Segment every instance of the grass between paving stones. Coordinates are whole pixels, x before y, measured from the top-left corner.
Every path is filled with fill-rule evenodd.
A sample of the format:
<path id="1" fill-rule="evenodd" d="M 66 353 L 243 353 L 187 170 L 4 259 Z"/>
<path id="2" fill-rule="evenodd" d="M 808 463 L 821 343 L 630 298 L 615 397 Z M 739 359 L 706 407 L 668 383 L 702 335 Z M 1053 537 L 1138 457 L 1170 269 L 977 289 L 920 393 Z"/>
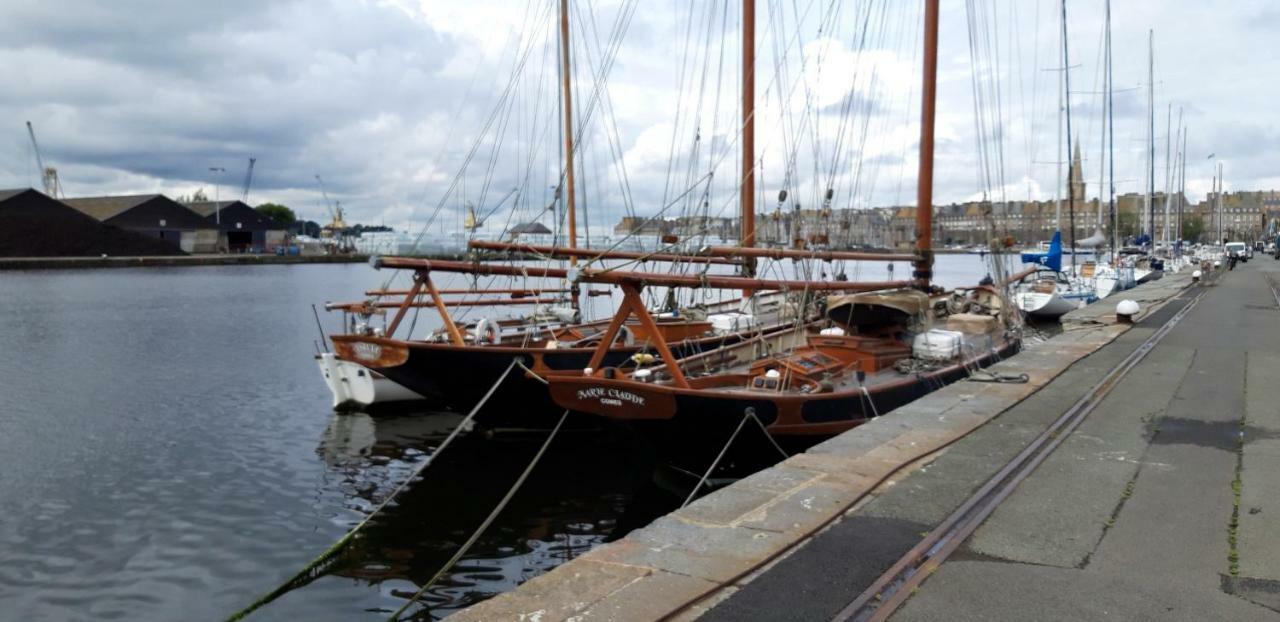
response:
<path id="1" fill-rule="evenodd" d="M 1227 529 L 1228 537 L 1228 573 L 1233 577 L 1239 577 L 1239 562 L 1238 539 L 1239 514 L 1242 491 L 1243 452 L 1244 454 L 1246 416 L 1242 415 L 1239 422 L 1239 428 L 1236 451 L 1237 455 L 1237 462 L 1233 480 L 1231 484 L 1233 495 L 1233 506 Z"/>

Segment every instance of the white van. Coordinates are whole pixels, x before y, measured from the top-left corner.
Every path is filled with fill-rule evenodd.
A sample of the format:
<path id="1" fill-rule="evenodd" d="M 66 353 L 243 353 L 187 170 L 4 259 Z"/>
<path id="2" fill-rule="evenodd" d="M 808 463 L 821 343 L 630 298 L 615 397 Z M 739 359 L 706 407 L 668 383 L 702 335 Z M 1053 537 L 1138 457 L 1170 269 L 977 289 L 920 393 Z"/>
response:
<path id="1" fill-rule="evenodd" d="M 1240 261 L 1247 261 L 1249 257 L 1248 248 L 1247 244 L 1240 242 L 1230 242 L 1225 245 L 1225 252 L 1228 258 L 1233 257 Z"/>

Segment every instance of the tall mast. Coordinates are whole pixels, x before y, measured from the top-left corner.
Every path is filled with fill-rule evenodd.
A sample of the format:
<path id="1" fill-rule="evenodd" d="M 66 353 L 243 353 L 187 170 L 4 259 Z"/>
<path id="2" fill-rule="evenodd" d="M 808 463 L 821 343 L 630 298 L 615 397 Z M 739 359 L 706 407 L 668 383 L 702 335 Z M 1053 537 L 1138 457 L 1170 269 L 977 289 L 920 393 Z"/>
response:
<path id="1" fill-rule="evenodd" d="M 576 227 L 574 154 L 570 51 L 571 43 L 569 25 L 568 0 L 560 0 L 560 37 L 561 59 L 562 92 L 564 123 L 564 143 L 566 179 L 566 192 L 565 196 L 568 225 L 568 246 L 576 249 Z M 578 309 L 578 287 L 572 284 L 572 303 L 574 308 Z M 576 266 L 578 260 L 574 257 L 570 257 L 570 266 Z"/>
<path id="2" fill-rule="evenodd" d="M 1069 83 L 1069 57 L 1067 41 L 1067 25 L 1066 0 L 1062 0 L 1061 4 L 1062 18 L 1062 40 L 1063 74 L 1062 85 L 1068 96 L 1064 99 L 1063 115 L 1065 120 L 1067 139 L 1067 150 L 1063 157 L 1071 157 L 1071 121 L 1069 96 L 1070 92 Z M 1076 259 L 1075 249 L 1076 243 L 1076 230 L 1074 216 L 1075 194 L 1075 178 L 1077 173 L 1074 158 L 1068 168 L 1067 192 L 1068 198 L 1069 226 L 1069 238 L 1072 260 L 1073 274 L 1075 273 Z"/>
<path id="3" fill-rule="evenodd" d="M 1176 231 L 1179 253 L 1181 255 L 1183 236 L 1183 223 L 1184 207 L 1186 200 L 1186 185 L 1185 176 L 1187 156 L 1186 143 L 1187 128 L 1183 125 L 1182 129 L 1180 173 L 1178 211 L 1178 223 Z M 1180 107 L 1180 118 L 1181 120 L 1182 111 Z"/>
<path id="4" fill-rule="evenodd" d="M 1219 161 L 1217 178 L 1218 182 L 1218 189 L 1216 194 L 1218 218 L 1218 244 L 1225 244 L 1224 232 L 1223 213 L 1222 214 L 1223 206 L 1224 180 L 1223 177 L 1223 163 Z"/>
<path id="5" fill-rule="evenodd" d="M 1171 257 L 1173 249 L 1170 245 L 1171 219 L 1171 206 L 1173 187 L 1177 179 L 1176 174 L 1177 163 L 1171 150 L 1171 146 L 1178 143 L 1172 140 L 1172 106 L 1171 101 L 1168 105 L 1166 139 L 1166 178 L 1164 207 L 1164 223 L 1162 231 L 1163 240 Z M 1181 134 L 1182 117 L 1180 108 L 1179 122 L 1177 134 Z"/>
<path id="6" fill-rule="evenodd" d="M 1147 233 L 1151 239 L 1152 251 L 1156 246 L 1156 205 L 1152 201 L 1152 197 L 1156 192 L 1156 62 L 1156 31 L 1148 28 L 1147 35 Z"/>
<path id="7" fill-rule="evenodd" d="M 1109 139 L 1107 149 L 1109 156 L 1109 173 L 1108 196 L 1109 214 L 1111 233 L 1111 252 L 1113 264 L 1118 266 L 1117 250 L 1118 246 L 1118 217 L 1115 204 L 1114 157 L 1113 80 L 1111 37 L 1111 25 L 1110 0 L 1106 1 L 1106 36 L 1105 45 L 1107 86 L 1106 93 L 1107 125 L 1110 129 Z"/>
<path id="8" fill-rule="evenodd" d="M 925 0 L 923 76 L 922 81 L 922 109 L 918 190 L 916 217 L 917 258 L 914 264 L 914 277 L 919 287 L 928 288 L 932 275 L 933 256 L 932 249 L 932 209 L 934 146 L 939 18 L 939 0 Z"/>
<path id="9" fill-rule="evenodd" d="M 755 152 L 754 148 L 755 62 L 755 0 L 743 0 L 742 58 L 742 183 L 740 189 L 741 216 L 740 245 L 746 247 L 755 246 Z M 755 269 L 754 261 L 749 261 L 744 264 L 744 270 L 748 276 L 754 275 Z"/>
<path id="10" fill-rule="evenodd" d="M 1061 73 L 1058 82 L 1058 102 L 1059 106 L 1058 113 L 1057 153 L 1058 157 L 1056 178 L 1054 191 L 1055 213 L 1055 228 L 1061 232 L 1061 185 L 1065 178 L 1063 174 L 1063 158 L 1069 158 L 1069 154 L 1064 155 L 1063 146 L 1063 120 L 1065 101 L 1064 81 L 1068 70 L 1065 61 L 1060 69 Z M 1065 0 L 1063 0 L 1062 19 L 1060 31 L 1060 49 L 1065 49 L 1066 44 L 1065 35 L 1066 28 L 1065 21 Z"/>

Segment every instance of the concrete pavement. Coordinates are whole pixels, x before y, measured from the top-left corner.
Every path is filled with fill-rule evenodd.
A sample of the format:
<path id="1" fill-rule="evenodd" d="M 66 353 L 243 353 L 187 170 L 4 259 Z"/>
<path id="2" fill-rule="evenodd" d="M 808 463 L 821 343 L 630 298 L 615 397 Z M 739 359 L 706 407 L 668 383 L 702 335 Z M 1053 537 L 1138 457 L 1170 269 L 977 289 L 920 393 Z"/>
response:
<path id="1" fill-rule="evenodd" d="M 964 554 L 944 564 L 894 617 L 903 620 L 968 620 L 1025 619 L 1280 620 L 1280 302 L 1274 297 L 1268 278 L 1280 279 L 1280 263 L 1262 256 L 1225 275 L 1171 333 L 967 542 Z"/>

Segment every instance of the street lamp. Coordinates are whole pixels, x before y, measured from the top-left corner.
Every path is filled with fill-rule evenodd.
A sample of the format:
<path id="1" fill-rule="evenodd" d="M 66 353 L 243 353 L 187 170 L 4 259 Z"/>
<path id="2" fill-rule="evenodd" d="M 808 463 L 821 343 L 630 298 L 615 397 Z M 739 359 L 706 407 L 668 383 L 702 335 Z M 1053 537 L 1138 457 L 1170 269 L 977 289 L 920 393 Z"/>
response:
<path id="1" fill-rule="evenodd" d="M 220 191 L 220 183 L 215 180 L 215 223 L 220 225 L 220 203 L 219 199 Z M 226 172 L 226 169 L 222 167 L 209 167 L 209 172 L 221 174 Z"/>

